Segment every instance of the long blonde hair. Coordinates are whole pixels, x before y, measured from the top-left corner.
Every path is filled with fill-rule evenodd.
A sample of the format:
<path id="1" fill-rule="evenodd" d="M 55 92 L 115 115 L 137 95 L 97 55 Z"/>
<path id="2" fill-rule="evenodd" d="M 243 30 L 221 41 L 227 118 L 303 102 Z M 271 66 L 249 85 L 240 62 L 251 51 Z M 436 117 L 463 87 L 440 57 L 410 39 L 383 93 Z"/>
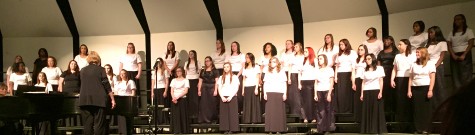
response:
<path id="1" fill-rule="evenodd" d="M 429 54 L 427 48 L 423 47 L 420 47 L 415 51 L 419 51 L 420 55 L 420 59 L 419 57 L 416 62 L 419 65 L 423 65 L 423 67 L 426 66 L 426 65 L 430 58 L 429 59 Z"/>
<path id="2" fill-rule="evenodd" d="M 281 68 L 281 64 L 278 58 L 277 57 L 273 57 L 269 59 L 268 70 L 270 72 L 272 72 L 274 69 L 275 68 L 271 66 L 271 61 L 275 59 L 277 64 L 276 69 L 277 67 L 277 72 L 280 72 Z"/>

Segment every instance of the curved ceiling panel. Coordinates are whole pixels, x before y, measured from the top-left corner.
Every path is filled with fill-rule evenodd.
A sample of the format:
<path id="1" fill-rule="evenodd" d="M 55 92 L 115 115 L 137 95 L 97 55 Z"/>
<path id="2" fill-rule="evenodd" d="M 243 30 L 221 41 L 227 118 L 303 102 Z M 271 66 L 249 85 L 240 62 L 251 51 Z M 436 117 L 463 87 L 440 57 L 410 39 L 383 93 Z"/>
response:
<path id="1" fill-rule="evenodd" d="M 445 5 L 459 3 L 459 2 L 474 1 L 472 0 L 386 0 L 387 7 L 390 14 L 393 13 L 403 12 L 408 11 L 421 9 L 425 8 L 429 8 L 439 6 Z"/>
<path id="2" fill-rule="evenodd" d="M 142 34 L 144 33 L 132 8 L 128 0 L 70 0 L 71 9 L 79 32 L 79 36 L 88 36 L 111 35 L 119 35 L 138 34 Z"/>
<path id="3" fill-rule="evenodd" d="M 206 8 L 202 0 L 142 0 L 144 10 L 151 33 L 159 33 L 172 32 L 187 31 L 210 30 L 214 30 L 215 28 Z"/>
<path id="4" fill-rule="evenodd" d="M 4 37 L 64 37 L 71 36 L 70 32 L 59 8 L 55 0 L 0 0 L 0 26 L 2 33 Z"/>
<path id="5" fill-rule="evenodd" d="M 380 13 L 378 5 L 376 0 L 301 0 L 303 21 L 306 22 L 315 22 L 333 20 L 352 18 L 368 16 L 379 15 Z"/>
<path id="6" fill-rule="evenodd" d="M 223 28 L 236 28 L 241 27 L 264 26 L 271 25 L 288 24 L 292 24 L 292 20 L 285 0 L 219 0 L 218 2 L 220 10 L 222 23 L 223 23 Z"/>

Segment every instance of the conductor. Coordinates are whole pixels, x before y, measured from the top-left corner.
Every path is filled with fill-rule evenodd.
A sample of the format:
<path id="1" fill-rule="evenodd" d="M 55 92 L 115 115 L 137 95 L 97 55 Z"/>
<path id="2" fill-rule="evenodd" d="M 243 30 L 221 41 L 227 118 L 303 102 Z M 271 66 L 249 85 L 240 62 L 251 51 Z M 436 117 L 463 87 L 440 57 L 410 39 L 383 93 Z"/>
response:
<path id="1" fill-rule="evenodd" d="M 83 68 L 80 73 L 80 78 L 82 81 L 80 89 L 79 104 L 83 121 L 84 121 L 84 134 L 89 135 L 106 135 L 107 133 L 108 125 L 106 121 L 106 109 L 108 101 L 111 101 L 112 110 L 116 105 L 111 87 L 108 81 L 107 76 L 104 69 L 100 66 L 101 62 L 100 56 L 96 52 L 92 51 L 87 59 L 89 65 Z"/>

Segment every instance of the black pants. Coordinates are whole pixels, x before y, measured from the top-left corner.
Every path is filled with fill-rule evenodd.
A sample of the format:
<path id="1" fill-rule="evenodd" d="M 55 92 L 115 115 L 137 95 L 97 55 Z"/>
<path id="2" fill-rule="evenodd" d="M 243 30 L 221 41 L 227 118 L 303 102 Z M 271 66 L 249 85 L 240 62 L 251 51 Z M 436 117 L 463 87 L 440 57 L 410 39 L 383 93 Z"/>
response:
<path id="1" fill-rule="evenodd" d="M 81 109 L 81 113 L 84 125 L 84 134 L 87 135 L 105 135 L 108 133 L 107 128 L 108 125 L 106 121 L 105 109 L 104 107 L 92 106 L 81 106 L 80 109 Z"/>
<path id="2" fill-rule="evenodd" d="M 355 78 L 355 81 L 356 89 L 353 95 L 355 96 L 353 96 L 354 114 L 355 122 L 361 122 L 362 112 L 362 101 L 360 99 L 361 94 L 362 90 L 362 79 L 360 78 Z"/>
<path id="3" fill-rule="evenodd" d="M 315 109 L 315 105 L 314 94 L 315 96 L 314 85 L 315 81 L 313 80 L 301 80 L 301 84 L 302 86 L 301 90 L 302 104 L 303 111 L 302 113 L 302 117 L 306 120 L 313 121 L 311 120 L 316 120 L 316 117 L 313 115 L 316 115 Z"/>
<path id="4" fill-rule="evenodd" d="M 220 99 L 220 112 L 219 127 L 220 131 L 230 131 L 234 132 L 239 131 L 239 120 L 238 109 L 238 105 L 236 97 L 233 97 L 231 101 L 229 102 L 222 102 Z M 228 97 L 226 96 L 225 96 L 226 98 Z"/>
<path id="5" fill-rule="evenodd" d="M 243 84 L 242 86 L 243 82 L 242 83 L 243 79 L 243 76 L 241 75 L 239 76 L 238 76 L 240 84 L 239 85 L 237 94 L 238 106 L 238 112 L 241 113 L 242 113 L 243 109 L 243 99 L 244 99 L 242 94 Z M 235 75 L 236 75 L 240 72 L 236 71 L 231 72 Z"/>
<path id="6" fill-rule="evenodd" d="M 188 89 L 187 98 L 186 102 L 187 100 L 188 113 L 190 116 L 191 119 L 192 117 L 191 123 L 195 123 L 197 122 L 196 119 L 198 115 L 199 109 L 199 102 L 198 89 L 198 85 L 199 79 L 189 79 L 190 88 Z"/>
<path id="7" fill-rule="evenodd" d="M 469 83 L 472 79 L 473 78 L 472 73 L 473 72 L 472 55 L 471 51 L 469 51 L 466 55 L 464 60 L 462 61 L 456 61 L 452 59 L 451 60 L 450 62 L 452 74 L 453 83 L 456 90 L 457 89 L 464 85 L 464 84 Z M 460 56 L 464 53 L 462 52 L 458 52 L 460 53 L 455 53 L 455 55 Z"/>
<path id="8" fill-rule="evenodd" d="M 133 80 L 136 86 L 136 93 L 139 103 L 138 101 L 138 106 L 141 107 L 141 101 L 140 96 L 141 98 L 141 92 L 139 79 L 134 78 L 138 75 L 138 71 L 128 71 L 128 76 L 130 80 Z"/>
<path id="9" fill-rule="evenodd" d="M 179 98 L 176 104 L 174 103 L 171 104 L 171 108 L 172 118 L 171 124 L 173 133 L 178 134 L 185 134 L 189 132 L 189 123 L 187 107 L 187 103 L 186 98 Z"/>
<path id="10" fill-rule="evenodd" d="M 353 94 L 351 78 L 351 72 L 340 72 L 338 73 L 337 74 L 338 77 L 337 82 L 337 88 L 335 91 L 335 96 L 336 106 L 335 110 L 339 113 L 352 113 L 353 109 Z"/>
<path id="11" fill-rule="evenodd" d="M 217 105 L 218 101 L 216 97 L 212 95 L 214 94 L 214 92 L 215 84 L 212 84 L 202 83 L 201 94 L 201 96 L 199 104 L 199 111 L 198 122 L 201 123 L 210 123 L 217 119 Z"/>
<path id="12" fill-rule="evenodd" d="M 429 86 L 411 86 L 413 103 L 414 103 L 414 124 L 417 131 L 429 131 L 429 130 L 431 126 L 432 110 L 431 103 L 431 99 L 427 98 L 427 94 L 429 89 Z"/>
<path id="13" fill-rule="evenodd" d="M 290 114 L 301 115 L 302 112 L 301 111 L 302 106 L 301 105 L 301 92 L 298 88 L 298 73 L 291 73 L 290 76 L 291 83 L 289 86 L 288 84 L 287 95 L 288 96 L 286 102 L 289 107 L 290 113 Z M 303 117 L 302 115 L 301 117 Z"/>
<path id="14" fill-rule="evenodd" d="M 154 120 L 156 125 L 160 124 L 164 124 L 168 122 L 168 117 L 167 113 L 162 112 L 162 108 L 155 107 L 154 114 Z M 163 94 L 165 90 L 164 88 L 160 88 L 158 89 L 154 89 L 154 95 L 153 99 L 154 105 L 160 105 L 165 106 L 165 97 L 164 99 Z M 168 98 L 171 95 L 167 95 Z"/>
<path id="15" fill-rule="evenodd" d="M 396 93 L 395 89 L 391 87 L 391 75 L 393 70 L 393 66 L 384 66 L 385 77 L 383 79 L 383 88 L 384 106 L 384 110 L 387 115 L 385 116 L 387 121 L 394 121 L 394 115 L 396 111 Z"/>
<path id="16" fill-rule="evenodd" d="M 444 65 L 441 64 L 440 66 L 436 68 L 435 78 L 435 82 L 433 90 L 433 96 L 431 102 L 432 110 L 435 111 L 442 102 L 446 100 L 447 96 L 447 89 L 445 89 L 444 69 Z"/>
<path id="17" fill-rule="evenodd" d="M 318 113 L 316 113 L 317 123 L 317 130 L 319 133 L 323 133 L 327 131 L 333 131 L 336 129 L 335 122 L 334 114 L 332 106 L 330 102 L 328 102 L 327 97 L 329 93 L 329 91 L 317 91 L 317 94 L 318 100 L 316 104 Z M 330 96 L 332 95 L 331 93 Z"/>

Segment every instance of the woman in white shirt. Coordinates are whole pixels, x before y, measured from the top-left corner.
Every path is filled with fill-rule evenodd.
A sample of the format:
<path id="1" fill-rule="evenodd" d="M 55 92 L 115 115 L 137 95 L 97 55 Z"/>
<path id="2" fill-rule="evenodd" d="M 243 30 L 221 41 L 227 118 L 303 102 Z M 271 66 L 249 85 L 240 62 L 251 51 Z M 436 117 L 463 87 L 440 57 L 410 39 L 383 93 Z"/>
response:
<path id="1" fill-rule="evenodd" d="M 75 56 L 74 60 L 76 61 L 79 68 L 79 70 L 88 65 L 90 64 L 87 62 L 88 52 L 88 48 L 85 44 L 81 44 L 80 47 L 80 52 L 79 54 Z"/>
<path id="2" fill-rule="evenodd" d="M 448 97 L 447 89 L 445 87 L 445 81 L 444 77 L 445 73 L 444 71 L 445 69 L 443 63 L 445 54 L 447 51 L 447 43 L 440 28 L 438 26 L 434 26 L 428 29 L 429 37 L 428 42 L 426 46 L 427 49 L 430 57 L 429 60 L 430 63 L 435 65 L 437 71 L 435 74 L 435 82 L 434 89 L 433 93 L 434 97 L 432 101 L 432 110 L 436 110 L 441 103 Z"/>
<path id="3" fill-rule="evenodd" d="M 47 62 L 47 66 L 41 70 L 41 72 L 45 73 L 47 77 L 48 81 L 51 85 L 58 85 L 59 80 L 62 73 L 61 69 L 58 67 L 57 66 L 57 60 L 52 56 L 48 56 Z"/>
<path id="4" fill-rule="evenodd" d="M 299 87 L 302 100 L 301 99 L 302 103 L 301 103 L 303 111 L 302 113 L 304 121 L 304 123 L 308 123 L 308 120 L 312 120 L 312 123 L 316 122 L 316 117 L 313 115 L 316 115 L 315 109 L 314 94 L 315 96 L 314 87 L 315 81 L 317 74 L 316 75 L 315 60 L 316 58 L 314 50 L 310 47 L 306 47 L 304 51 L 304 56 L 305 56 L 303 64 L 302 69 L 299 74 L 298 81 L 298 87 Z"/>
<path id="5" fill-rule="evenodd" d="M 408 40 L 409 40 L 412 46 L 411 49 L 412 47 L 411 51 L 415 53 L 415 50 L 419 47 L 424 47 L 426 45 L 428 37 L 428 33 L 426 32 L 425 31 L 425 25 L 423 21 L 420 20 L 413 23 L 413 28 L 414 34 L 410 36 Z"/>
<path id="6" fill-rule="evenodd" d="M 264 100 L 266 100 L 265 117 L 265 132 L 277 132 L 278 135 L 280 132 L 284 132 L 287 130 L 286 121 L 285 105 L 284 101 L 286 101 L 287 97 L 287 88 L 286 86 L 287 78 L 284 71 L 281 70 L 281 66 L 280 62 L 277 57 L 271 57 L 268 63 L 268 66 L 264 80 Z"/>
<path id="7" fill-rule="evenodd" d="M 277 54 L 277 50 L 275 46 L 272 43 L 268 42 L 263 45 L 263 57 L 262 55 L 259 61 L 259 64 L 261 68 L 261 76 L 260 81 L 261 89 L 264 89 L 265 87 L 263 83 L 263 79 L 265 78 L 265 75 L 268 70 L 269 65 L 270 61 L 270 59 L 276 56 Z M 261 100 L 262 101 L 261 106 L 262 112 L 266 113 L 265 112 L 265 108 L 266 104 L 263 98 L 265 97 L 262 97 Z M 266 90 L 261 90 L 261 92 L 265 91 Z"/>
<path id="8" fill-rule="evenodd" d="M 343 39 L 339 41 L 340 50 L 335 62 L 336 66 L 335 73 L 335 82 L 337 83 L 336 87 L 335 96 L 336 106 L 335 110 L 340 113 L 352 113 L 353 111 L 353 98 L 354 92 L 352 89 L 352 83 L 351 75 L 356 62 L 357 56 L 356 52 L 352 50 L 350 42 L 346 39 Z"/>
<path id="9" fill-rule="evenodd" d="M 326 34 L 324 38 L 324 46 L 318 50 L 317 56 L 318 55 L 323 54 L 327 56 L 328 60 L 328 62 L 327 66 L 332 67 L 334 66 L 335 59 L 337 54 L 338 54 L 339 50 L 339 46 L 334 44 L 334 39 L 332 34 Z"/>
<path id="10" fill-rule="evenodd" d="M 25 64 L 22 62 L 17 62 L 19 63 L 15 63 L 12 68 L 12 72 L 10 76 L 9 75 L 8 89 L 7 93 L 11 94 L 9 95 L 18 94 L 14 92 L 16 92 L 18 85 L 31 85 L 32 83 L 32 79 L 30 75 L 30 74 L 25 71 Z"/>
<path id="11" fill-rule="evenodd" d="M 298 115 L 302 117 L 303 117 L 301 113 L 302 108 L 301 103 L 301 96 L 299 86 L 298 88 L 299 81 L 298 77 L 300 72 L 303 65 L 304 57 L 304 49 L 301 43 L 297 42 L 294 46 L 295 52 L 293 58 L 289 64 L 289 71 L 287 74 L 287 80 L 288 88 L 287 95 L 288 93 L 288 98 L 286 102 L 289 107 L 290 114 Z"/>
<path id="12" fill-rule="evenodd" d="M 217 85 L 220 98 L 219 124 L 219 129 L 220 131 L 224 131 L 224 134 L 232 134 L 232 132 L 236 132 L 239 131 L 239 124 L 238 107 L 238 103 L 237 98 L 235 98 L 236 94 L 238 93 L 239 85 L 239 80 L 237 76 L 232 74 L 232 64 L 228 62 L 227 62 L 222 66 L 224 66 L 224 70 L 223 75 L 220 76 L 217 82 Z"/>
<path id="13" fill-rule="evenodd" d="M 295 53 L 294 44 L 292 40 L 286 40 L 285 45 L 285 49 L 281 52 L 280 57 L 281 62 L 283 66 L 283 70 L 287 72 L 289 71 L 290 65 L 292 60 Z"/>
<path id="14" fill-rule="evenodd" d="M 366 45 L 362 44 L 358 47 L 357 51 L 357 55 L 358 55 L 356 60 L 355 67 L 353 68 L 351 77 L 352 81 L 352 90 L 355 91 L 354 94 L 353 99 L 353 103 L 355 122 L 361 122 L 362 103 L 359 98 L 361 95 L 362 89 L 361 91 L 363 73 L 364 73 L 366 66 L 365 57 L 368 53 L 368 49 Z"/>
<path id="15" fill-rule="evenodd" d="M 44 72 L 40 72 L 38 75 L 37 80 L 37 84 L 36 84 L 33 86 L 40 87 L 45 87 L 45 93 L 49 93 L 49 92 L 53 91 L 53 89 L 51 83 L 48 82 L 47 76 Z"/>
<path id="16" fill-rule="evenodd" d="M 229 56 L 230 55 L 226 53 L 225 49 L 225 45 L 222 39 L 218 39 L 216 42 L 216 50 L 212 55 L 211 53 L 211 57 L 213 60 L 214 65 L 215 63 L 216 68 L 219 72 L 219 74 L 220 76 L 223 72 L 223 66 L 225 61 Z"/>
<path id="17" fill-rule="evenodd" d="M 240 50 L 240 44 L 236 41 L 235 41 L 231 43 L 231 51 L 230 55 L 225 61 L 230 63 L 232 66 L 232 72 L 233 74 L 238 76 L 240 86 L 239 84 L 239 86 L 238 93 L 242 93 L 242 73 L 245 62 L 245 56 Z M 243 100 L 243 96 L 240 94 L 237 95 L 238 103 L 238 109 L 240 114 L 242 114 Z"/>
<path id="18" fill-rule="evenodd" d="M 455 89 L 459 88 L 472 80 L 473 65 L 472 60 L 472 55 L 471 51 L 474 44 L 474 40 L 475 38 L 472 29 L 468 28 L 465 16 L 463 14 L 459 14 L 454 17 L 453 30 L 449 33 L 448 38 L 448 49 L 450 53 L 451 58 L 452 58 L 450 62 L 451 64 L 452 78 Z"/>
<path id="19" fill-rule="evenodd" d="M 189 81 L 190 85 L 187 96 L 188 104 L 188 108 L 189 114 L 192 120 L 191 123 L 197 123 L 197 118 L 199 110 L 199 101 L 198 90 L 199 76 L 199 72 L 201 68 L 201 63 L 197 59 L 197 54 L 195 50 L 191 50 L 190 52 L 189 50 L 189 55 L 188 61 L 185 62 L 185 65 L 186 77 Z"/>
<path id="20" fill-rule="evenodd" d="M 375 54 L 373 55 L 378 56 L 379 52 L 383 50 L 384 49 L 384 45 L 383 41 L 378 39 L 377 36 L 377 31 L 373 26 L 366 31 L 366 36 L 369 38 L 362 43 L 362 44 L 366 45 L 368 49 L 368 54 Z"/>
<path id="21" fill-rule="evenodd" d="M 114 93 L 114 95 L 125 96 L 135 96 L 136 86 L 134 81 L 128 78 L 128 73 L 126 70 L 122 69 L 119 74 L 118 78 L 113 91 Z M 127 134 L 127 132 L 126 121 L 125 116 L 118 115 L 120 116 L 117 116 L 118 122 L 118 130 L 119 134 Z"/>
<path id="22" fill-rule="evenodd" d="M 14 57 L 16 58 L 15 59 L 13 64 L 7 68 L 6 75 L 6 82 L 11 82 L 9 81 L 10 75 L 14 72 L 12 71 L 15 64 L 21 62 L 23 62 L 22 56 L 18 55 Z M 28 67 L 25 66 L 24 69 L 25 67 L 25 73 L 28 73 L 29 75 L 29 71 Z M 8 83 L 7 84 L 8 87 Z"/>
<path id="23" fill-rule="evenodd" d="M 410 71 L 409 84 L 407 96 L 412 99 L 413 103 L 414 117 L 414 124 L 416 129 L 418 133 L 428 133 L 430 129 L 432 123 L 431 118 L 432 120 L 432 114 L 433 112 L 431 106 L 431 101 L 433 96 L 433 92 L 435 80 L 435 76 L 436 70 L 435 65 L 429 61 L 429 54 L 426 48 L 420 46 L 416 51 L 416 55 L 417 59 L 415 63 L 412 64 Z"/>
<path id="24" fill-rule="evenodd" d="M 170 84 L 171 93 L 170 97 L 172 98 L 171 112 L 172 116 L 171 123 L 172 130 L 174 134 L 185 134 L 189 132 L 190 128 L 189 129 L 189 124 L 187 108 L 187 100 L 186 96 L 190 87 L 189 82 L 189 80 L 185 78 L 185 71 L 183 67 L 179 66 L 180 67 L 177 67 L 175 72 L 177 77 L 173 79 Z"/>
<path id="25" fill-rule="evenodd" d="M 250 123 L 261 123 L 262 121 L 262 116 L 258 90 L 258 88 L 260 69 L 255 63 L 255 56 L 251 53 L 247 53 L 246 55 L 246 59 L 245 68 L 243 71 L 243 84 L 242 84 L 244 87 L 242 91 L 242 94 L 244 98 L 243 107 L 243 123 L 249 124 Z"/>
<path id="26" fill-rule="evenodd" d="M 114 85 L 116 81 L 117 83 L 117 76 L 113 73 L 113 69 L 111 65 L 110 64 L 106 64 L 104 67 L 104 69 L 106 73 L 108 80 L 111 86 L 111 89 L 114 89 Z"/>
<path id="27" fill-rule="evenodd" d="M 173 41 L 169 41 L 167 45 L 167 50 L 162 58 L 164 58 L 164 61 L 166 65 L 168 73 L 173 76 L 170 77 L 170 82 L 174 77 L 174 72 L 176 69 L 180 61 L 177 51 L 175 49 L 175 45 Z"/>
<path id="28" fill-rule="evenodd" d="M 160 56 L 157 60 L 156 64 L 153 71 L 152 70 L 151 89 L 152 87 L 151 94 L 151 98 L 154 105 L 157 106 L 161 105 L 164 106 L 166 101 L 164 100 L 167 96 L 169 84 L 169 80 L 168 79 L 169 77 L 167 69 L 165 64 L 162 58 Z M 168 119 L 168 115 L 167 115 L 161 111 L 159 111 L 157 107 L 155 107 L 154 116 L 156 117 L 155 124 L 164 124 Z"/>
<path id="29" fill-rule="evenodd" d="M 316 72 L 315 93 L 314 100 L 317 101 L 316 106 L 317 113 L 316 114 L 316 120 L 318 121 L 317 126 L 317 131 L 322 134 L 327 132 L 334 131 L 336 127 L 335 125 L 333 108 L 331 103 L 332 101 L 332 95 L 334 80 L 334 72 L 332 68 L 326 65 L 328 62 L 327 55 L 321 53 L 318 57 L 318 68 Z"/>
<path id="30" fill-rule="evenodd" d="M 400 39 L 398 46 L 400 54 L 397 54 L 395 57 L 393 65 L 394 65 L 391 76 L 391 87 L 395 88 L 396 94 L 396 121 L 401 122 L 408 122 L 412 121 L 412 107 L 411 109 L 412 104 L 411 100 L 407 96 L 407 92 L 409 84 L 409 78 L 411 65 L 416 61 L 416 57 L 414 53 L 412 53 L 412 45 L 408 39 Z M 407 126 L 406 131 L 408 127 Z"/>
<path id="31" fill-rule="evenodd" d="M 374 54 L 367 54 L 365 58 L 367 66 L 363 74 L 362 80 L 362 91 L 360 99 L 363 103 L 362 106 L 362 110 L 361 133 L 367 133 L 376 134 L 387 133 L 387 130 L 384 110 L 383 89 L 383 78 L 385 75 L 384 70 L 382 66 L 377 66 L 377 60 Z"/>
<path id="32" fill-rule="evenodd" d="M 140 56 L 140 55 L 137 54 L 136 51 L 135 47 L 133 43 L 128 43 L 127 47 L 126 54 L 122 56 L 119 60 L 119 70 L 120 72 L 123 68 L 124 69 L 127 71 L 128 71 L 129 75 L 128 77 L 136 82 L 136 86 L 137 90 L 136 91 L 136 95 L 140 95 L 140 85 L 139 81 L 141 73 L 142 65 L 142 60 Z M 140 96 L 139 97 L 139 102 L 140 100 Z"/>

